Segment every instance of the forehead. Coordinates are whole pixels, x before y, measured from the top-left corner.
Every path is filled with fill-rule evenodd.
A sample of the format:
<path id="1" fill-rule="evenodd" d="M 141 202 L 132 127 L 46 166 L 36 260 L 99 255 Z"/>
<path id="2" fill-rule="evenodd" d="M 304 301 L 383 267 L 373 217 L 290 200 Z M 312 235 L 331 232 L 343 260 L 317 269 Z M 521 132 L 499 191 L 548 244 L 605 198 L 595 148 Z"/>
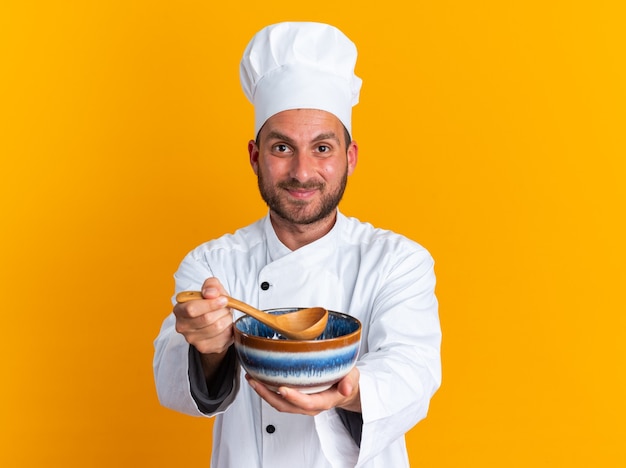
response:
<path id="1" fill-rule="evenodd" d="M 335 138 L 340 139 L 343 134 L 343 126 L 340 120 L 332 114 L 325 111 L 314 109 L 294 109 L 280 112 L 274 115 L 267 120 L 259 132 L 259 137 L 279 134 L 294 140 L 310 141 L 316 138 L 320 135 L 334 135 Z"/>

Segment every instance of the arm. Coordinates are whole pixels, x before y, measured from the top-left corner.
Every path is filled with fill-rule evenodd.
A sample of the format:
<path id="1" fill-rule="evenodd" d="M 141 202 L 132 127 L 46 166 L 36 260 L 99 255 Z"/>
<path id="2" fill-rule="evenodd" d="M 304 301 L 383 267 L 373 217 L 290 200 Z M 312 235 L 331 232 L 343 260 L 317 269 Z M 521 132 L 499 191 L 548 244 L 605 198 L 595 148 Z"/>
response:
<path id="1" fill-rule="evenodd" d="M 224 289 L 216 278 L 208 278 L 202 286 L 204 299 L 175 305 L 172 315 L 167 318 L 155 343 L 154 373 L 159 399 L 164 406 L 189 414 L 198 415 L 211 413 L 217 410 L 233 392 L 237 379 L 234 355 L 230 350 L 232 343 L 232 318 L 231 311 L 225 307 Z"/>
<path id="2" fill-rule="evenodd" d="M 440 353 L 441 333 L 438 315 L 438 304 L 435 295 L 435 278 L 432 258 L 423 251 L 417 251 L 405 257 L 390 269 L 375 296 L 367 337 L 367 351 L 357 364 L 360 371 L 360 391 L 363 421 L 362 443 L 359 458 L 359 465 L 375 456 L 401 437 L 427 415 L 431 398 L 441 384 L 441 370 Z"/>

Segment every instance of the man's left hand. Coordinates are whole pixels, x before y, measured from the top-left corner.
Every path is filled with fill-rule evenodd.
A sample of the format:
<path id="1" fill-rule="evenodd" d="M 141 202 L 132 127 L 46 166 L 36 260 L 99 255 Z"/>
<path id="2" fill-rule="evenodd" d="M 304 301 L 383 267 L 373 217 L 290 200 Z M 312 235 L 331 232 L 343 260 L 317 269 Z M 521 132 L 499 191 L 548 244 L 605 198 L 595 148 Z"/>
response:
<path id="1" fill-rule="evenodd" d="M 314 416 L 323 411 L 336 407 L 355 412 L 361 412 L 359 385 L 359 371 L 355 366 L 341 381 L 324 391 L 312 394 L 305 394 L 293 388 L 285 387 L 280 387 L 277 393 L 271 390 L 261 383 L 246 375 L 248 382 L 258 395 L 278 411 L 290 413 Z"/>

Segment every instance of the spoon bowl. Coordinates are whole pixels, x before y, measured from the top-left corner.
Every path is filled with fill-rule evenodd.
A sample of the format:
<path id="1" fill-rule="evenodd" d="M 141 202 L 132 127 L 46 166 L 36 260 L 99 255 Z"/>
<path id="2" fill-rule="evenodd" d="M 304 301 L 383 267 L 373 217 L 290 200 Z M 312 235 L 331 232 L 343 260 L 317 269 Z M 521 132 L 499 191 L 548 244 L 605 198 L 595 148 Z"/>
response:
<path id="1" fill-rule="evenodd" d="M 308 340 L 315 339 L 323 333 L 328 320 L 328 311 L 320 307 L 301 309 L 288 313 L 280 315 L 274 315 L 263 312 L 245 303 L 227 296 L 228 306 L 253 317 L 260 322 L 266 325 L 287 338 L 295 340 Z M 176 296 L 177 302 L 182 303 L 194 300 L 204 299 L 200 291 L 183 291 Z"/>

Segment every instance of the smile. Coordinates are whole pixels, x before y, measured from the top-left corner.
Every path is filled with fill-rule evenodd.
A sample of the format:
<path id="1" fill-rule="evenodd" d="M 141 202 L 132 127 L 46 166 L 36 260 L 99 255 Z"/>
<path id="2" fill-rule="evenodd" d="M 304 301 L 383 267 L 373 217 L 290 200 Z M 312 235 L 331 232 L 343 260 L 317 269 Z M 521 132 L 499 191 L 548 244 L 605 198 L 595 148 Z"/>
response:
<path id="1" fill-rule="evenodd" d="M 313 189 L 306 189 L 298 188 L 300 189 L 292 188 L 287 188 L 288 193 L 293 197 L 301 200 L 305 200 L 310 198 L 315 195 L 318 191 L 318 189 L 317 188 Z"/>

